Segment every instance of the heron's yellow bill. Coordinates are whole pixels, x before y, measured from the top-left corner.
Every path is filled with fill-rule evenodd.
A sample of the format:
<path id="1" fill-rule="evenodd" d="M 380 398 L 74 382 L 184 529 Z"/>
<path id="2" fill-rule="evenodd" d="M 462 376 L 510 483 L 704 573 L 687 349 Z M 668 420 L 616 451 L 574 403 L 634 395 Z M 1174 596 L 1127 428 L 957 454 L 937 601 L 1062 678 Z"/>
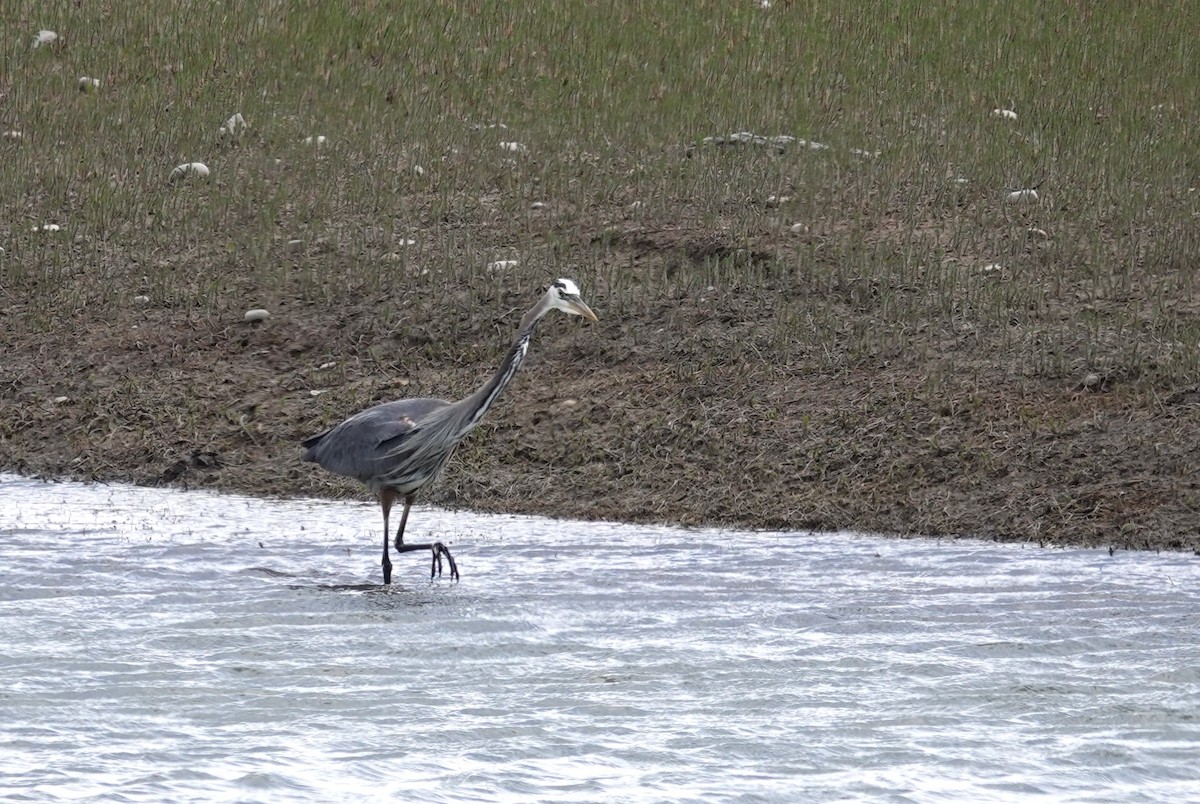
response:
<path id="1" fill-rule="evenodd" d="M 578 314 L 594 322 L 598 322 L 598 318 L 594 313 L 585 303 L 580 300 L 572 300 L 570 303 L 574 309 L 578 312 Z"/>

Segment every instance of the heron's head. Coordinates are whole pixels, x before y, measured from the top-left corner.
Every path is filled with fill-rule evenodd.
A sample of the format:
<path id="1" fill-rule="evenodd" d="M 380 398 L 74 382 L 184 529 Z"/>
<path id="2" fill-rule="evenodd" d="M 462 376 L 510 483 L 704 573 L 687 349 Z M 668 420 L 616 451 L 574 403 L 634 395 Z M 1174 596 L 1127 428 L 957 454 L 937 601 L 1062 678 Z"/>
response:
<path id="1" fill-rule="evenodd" d="M 598 321 L 597 317 L 582 299 L 578 287 L 571 279 L 561 278 L 551 284 L 547 290 L 546 295 L 550 305 L 569 314 L 578 315 L 593 321 Z"/>

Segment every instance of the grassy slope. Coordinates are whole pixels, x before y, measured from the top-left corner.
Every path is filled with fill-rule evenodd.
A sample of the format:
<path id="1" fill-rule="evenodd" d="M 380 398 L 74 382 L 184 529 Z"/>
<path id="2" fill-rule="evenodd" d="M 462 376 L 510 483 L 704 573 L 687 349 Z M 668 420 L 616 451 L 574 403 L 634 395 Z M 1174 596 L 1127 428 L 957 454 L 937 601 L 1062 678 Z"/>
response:
<path id="1" fill-rule="evenodd" d="M 891 3 L 872 8 L 742 3 L 549 4 L 519 8 L 484 3 L 464 14 L 443 6 L 175 4 L 43 8 L 19 2 L 0 56 L 0 128 L 25 134 L 0 143 L 2 462 L 31 470 L 144 480 L 171 477 L 257 491 L 335 489 L 296 463 L 294 439 L 347 412 L 399 394 L 462 395 L 490 369 L 522 309 L 549 277 L 576 275 L 605 321 L 594 331 L 550 321 L 515 396 L 465 447 L 444 488 L 472 505 L 625 518 L 872 529 L 1147 545 L 1196 546 L 1198 337 L 1196 108 L 1200 79 L 1194 36 L 1200 11 L 1186 3 L 1045 12 L 1032 1 L 989 12 L 967 4 Z M 829 150 L 687 147 L 702 137 L 743 130 L 820 140 Z M 167 183 L 173 165 L 198 159 L 213 169 L 209 182 Z M 252 126 L 237 142 L 219 137 L 216 127 L 236 111 Z M 1005 191 L 1040 182 L 1038 205 L 1006 205 Z M 242 325 L 241 312 L 260 305 L 276 313 L 265 328 Z M 61 33 L 57 47 L 28 47 L 39 27 Z M 80 75 L 100 77 L 99 92 L 77 92 Z M 488 271 L 488 262 L 513 256 L 519 265 Z M 1015 122 L 991 116 L 999 106 L 1016 108 Z M 31 230 L 47 221 L 64 227 L 53 236 Z M 326 148 L 301 143 L 321 133 Z"/>

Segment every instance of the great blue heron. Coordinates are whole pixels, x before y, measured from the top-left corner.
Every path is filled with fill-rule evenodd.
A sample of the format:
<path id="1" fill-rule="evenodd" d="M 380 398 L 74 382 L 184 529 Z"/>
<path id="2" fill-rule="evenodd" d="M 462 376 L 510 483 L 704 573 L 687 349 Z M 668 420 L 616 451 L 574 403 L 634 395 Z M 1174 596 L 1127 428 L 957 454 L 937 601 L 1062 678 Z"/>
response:
<path id="1" fill-rule="evenodd" d="M 437 477 L 457 445 L 477 426 L 511 380 L 524 359 L 538 321 L 550 310 L 557 309 L 595 321 L 597 317 L 581 298 L 576 284 L 567 278 L 553 282 L 537 303 L 525 314 L 509 351 L 495 374 L 471 396 L 454 403 L 432 398 L 405 399 L 376 405 L 354 415 L 339 424 L 302 442 L 307 449 L 304 458 L 336 474 L 356 478 L 379 496 L 384 522 L 382 565 L 384 584 L 390 584 L 392 566 L 389 555 L 389 514 L 396 499 L 404 500 L 404 509 L 394 542 L 397 552 L 431 550 L 431 578 L 441 574 L 443 555 L 449 564 L 451 578 L 457 580 L 459 576 L 455 560 L 442 542 L 407 544 L 402 540 L 413 497 Z"/>

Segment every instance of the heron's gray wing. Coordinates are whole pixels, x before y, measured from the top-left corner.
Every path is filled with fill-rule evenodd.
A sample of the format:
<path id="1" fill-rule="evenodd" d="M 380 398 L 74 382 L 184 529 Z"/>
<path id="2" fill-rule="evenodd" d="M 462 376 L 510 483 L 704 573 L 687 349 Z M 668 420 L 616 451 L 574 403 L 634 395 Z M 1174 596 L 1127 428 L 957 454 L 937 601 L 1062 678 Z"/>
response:
<path id="1" fill-rule="evenodd" d="M 385 403 L 366 409 L 324 432 L 301 442 L 307 449 L 303 460 L 314 462 L 334 473 L 367 481 L 376 476 L 381 466 L 380 461 L 417 430 L 417 424 L 424 415 L 450 404 L 443 400 L 421 398 Z"/>

